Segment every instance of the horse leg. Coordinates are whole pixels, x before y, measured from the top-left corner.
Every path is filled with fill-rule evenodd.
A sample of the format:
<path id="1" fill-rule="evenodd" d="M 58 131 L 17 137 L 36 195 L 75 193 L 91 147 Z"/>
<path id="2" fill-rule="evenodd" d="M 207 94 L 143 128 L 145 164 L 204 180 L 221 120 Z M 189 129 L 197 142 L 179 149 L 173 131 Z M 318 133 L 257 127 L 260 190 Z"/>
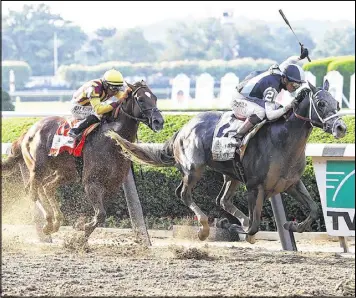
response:
<path id="1" fill-rule="evenodd" d="M 85 185 L 85 190 L 87 197 L 91 200 L 94 210 L 95 214 L 92 221 L 84 225 L 85 235 L 86 238 L 88 238 L 98 225 L 104 223 L 106 218 L 106 212 L 103 205 L 103 201 L 105 194 L 105 189 L 104 185 L 97 184 L 93 183 L 90 183 Z"/>
<path id="2" fill-rule="evenodd" d="M 177 188 L 176 187 L 175 193 L 178 198 L 181 199 L 181 194 L 183 186 L 183 182 L 182 180 Z"/>
<path id="3" fill-rule="evenodd" d="M 248 205 L 249 213 L 249 227 L 246 233 L 247 233 L 246 241 L 250 242 L 251 244 L 255 243 L 255 237 L 254 235 L 258 232 L 261 218 L 261 214 L 263 205 L 264 197 L 264 189 L 262 185 L 260 185 L 255 189 L 251 190 L 247 192 Z"/>
<path id="4" fill-rule="evenodd" d="M 199 231 L 198 236 L 201 241 L 205 240 L 209 235 L 209 229 L 208 218 L 197 205 L 193 202 L 192 197 L 192 190 L 200 178 L 202 173 L 202 169 L 195 169 L 193 172 L 191 171 L 183 177 L 183 184 L 181 192 L 181 198 L 185 204 L 187 206 L 194 212 L 202 226 Z"/>
<path id="5" fill-rule="evenodd" d="M 39 200 L 36 201 L 36 204 L 43 214 L 44 219 L 45 217 L 46 222 L 42 229 L 42 232 L 46 235 L 50 235 L 53 231 L 53 218 L 54 216 L 53 211 L 47 199 L 42 187 L 38 187 L 37 192 L 38 192 Z"/>
<path id="6" fill-rule="evenodd" d="M 52 239 L 50 235 L 45 235 L 42 230 L 42 228 L 44 224 L 44 215 L 42 211 L 43 207 L 40 203 L 37 198 L 35 203 L 33 200 L 32 206 L 32 210 L 33 220 L 38 238 L 41 242 L 51 243 Z M 30 173 L 25 162 L 21 162 L 19 165 L 25 189 L 25 191 L 28 190 L 29 186 L 29 177 Z M 40 204 L 41 208 L 40 208 L 36 202 Z"/>
<path id="7" fill-rule="evenodd" d="M 216 205 L 218 206 L 220 205 L 220 201 L 223 196 L 224 193 L 227 185 L 227 182 L 229 178 L 225 175 L 223 175 L 224 181 L 223 185 L 218 195 L 217 196 L 215 202 L 216 200 Z"/>
<path id="8" fill-rule="evenodd" d="M 57 173 L 55 176 L 55 178 L 48 182 L 43 186 L 44 192 L 53 210 L 54 218 L 53 228 L 53 232 L 57 232 L 59 229 L 64 219 L 63 213 L 61 212 L 59 203 L 56 197 L 56 191 L 59 185 L 63 184 L 66 180 L 67 182 L 67 177 L 64 176 Z"/>
<path id="9" fill-rule="evenodd" d="M 224 189 L 224 192 L 221 198 L 220 203 L 221 207 L 226 211 L 235 217 L 241 222 L 243 230 L 242 233 L 247 231 L 249 227 L 250 221 L 248 217 L 240 210 L 233 204 L 232 199 L 240 182 L 240 181 L 231 178 L 227 178 L 222 190 Z"/>
<path id="10" fill-rule="evenodd" d="M 308 228 L 309 228 L 312 222 L 318 218 L 318 207 L 311 197 L 305 186 L 301 180 L 300 180 L 295 184 L 285 191 L 294 197 L 302 204 L 310 208 L 310 213 L 306 219 L 303 222 L 299 223 L 292 221 L 287 222 L 284 224 L 284 228 L 289 231 L 302 233 Z"/>

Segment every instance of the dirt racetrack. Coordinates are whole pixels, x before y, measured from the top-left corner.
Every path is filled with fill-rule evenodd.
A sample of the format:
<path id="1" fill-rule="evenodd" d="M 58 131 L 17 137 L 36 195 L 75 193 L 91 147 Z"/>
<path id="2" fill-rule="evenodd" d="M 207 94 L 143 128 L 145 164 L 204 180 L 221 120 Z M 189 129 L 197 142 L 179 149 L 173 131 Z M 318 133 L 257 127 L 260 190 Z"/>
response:
<path id="1" fill-rule="evenodd" d="M 152 247 L 146 249 L 137 243 L 131 233 L 118 230 L 110 233 L 103 229 L 97 229 L 92 235 L 87 249 L 76 249 L 68 247 L 68 239 L 76 232 L 62 228 L 54 235 L 52 244 L 37 243 L 34 239 L 34 228 L 27 226 L 3 225 L 2 230 L 2 296 L 14 295 L 19 296 L 159 296 L 336 296 L 348 295 L 354 296 L 355 282 L 355 266 L 354 241 L 350 243 L 354 253 L 342 254 L 328 251 L 341 251 L 338 242 L 326 241 L 297 241 L 299 252 L 282 252 L 279 241 L 267 241 L 259 240 L 253 245 L 246 242 L 213 242 L 187 241 L 170 238 L 151 236 Z"/>

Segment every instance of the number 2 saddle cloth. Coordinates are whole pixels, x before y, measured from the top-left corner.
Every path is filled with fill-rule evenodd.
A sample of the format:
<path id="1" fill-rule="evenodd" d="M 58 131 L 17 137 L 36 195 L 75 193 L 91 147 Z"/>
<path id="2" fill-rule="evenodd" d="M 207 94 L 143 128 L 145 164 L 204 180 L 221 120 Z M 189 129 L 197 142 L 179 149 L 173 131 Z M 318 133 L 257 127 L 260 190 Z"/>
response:
<path id="1" fill-rule="evenodd" d="M 214 133 L 211 151 L 212 153 L 213 160 L 220 161 L 224 161 L 234 159 L 237 152 L 240 156 L 240 161 L 242 161 L 243 157 L 249 141 L 264 124 L 265 124 L 266 120 L 264 120 L 258 124 L 248 133 L 243 137 L 240 147 L 238 149 L 238 143 L 235 137 L 237 131 L 239 127 L 245 121 L 237 119 L 232 111 L 227 112 L 223 113 L 220 119 L 215 128 Z"/>

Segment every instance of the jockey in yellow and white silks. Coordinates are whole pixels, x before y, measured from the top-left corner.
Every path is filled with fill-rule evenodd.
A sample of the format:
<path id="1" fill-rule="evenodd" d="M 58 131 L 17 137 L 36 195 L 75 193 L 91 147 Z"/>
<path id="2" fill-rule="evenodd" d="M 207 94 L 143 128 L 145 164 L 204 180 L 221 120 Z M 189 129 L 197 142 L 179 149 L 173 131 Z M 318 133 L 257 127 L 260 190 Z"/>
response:
<path id="1" fill-rule="evenodd" d="M 73 118 L 83 121 L 78 122 L 76 126 L 71 129 L 68 134 L 72 137 L 76 138 L 87 128 L 91 125 L 100 121 L 102 115 L 111 111 L 120 105 L 120 103 L 128 97 L 128 93 L 132 90 L 128 87 L 125 91 L 123 75 L 118 71 L 114 69 L 106 71 L 102 78 L 89 81 L 82 85 L 73 95 L 71 103 L 72 104 L 71 111 Z M 115 96 L 117 100 L 111 103 L 104 102 Z"/>

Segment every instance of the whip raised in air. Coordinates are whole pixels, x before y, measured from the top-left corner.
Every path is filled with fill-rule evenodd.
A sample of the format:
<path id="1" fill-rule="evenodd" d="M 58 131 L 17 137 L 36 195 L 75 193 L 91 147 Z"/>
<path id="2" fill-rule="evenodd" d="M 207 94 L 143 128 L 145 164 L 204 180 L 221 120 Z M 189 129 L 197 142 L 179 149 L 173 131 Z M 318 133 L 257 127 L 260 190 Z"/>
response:
<path id="1" fill-rule="evenodd" d="M 303 44 L 301 43 L 295 33 L 286 17 L 281 9 L 279 9 L 279 12 L 286 23 L 292 31 L 299 43 L 302 48 L 303 48 Z M 311 58 L 310 60 L 309 56 L 307 56 L 308 61 L 311 62 Z"/>

